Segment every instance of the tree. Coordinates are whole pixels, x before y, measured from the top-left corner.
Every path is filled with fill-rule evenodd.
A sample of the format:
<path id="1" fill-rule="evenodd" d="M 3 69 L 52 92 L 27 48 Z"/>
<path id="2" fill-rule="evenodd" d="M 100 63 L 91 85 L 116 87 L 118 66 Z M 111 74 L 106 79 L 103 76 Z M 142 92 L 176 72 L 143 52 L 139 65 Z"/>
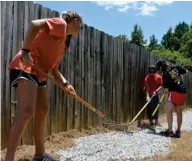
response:
<path id="1" fill-rule="evenodd" d="M 140 26 L 137 25 L 139 24 L 135 24 L 133 30 L 131 34 L 131 43 L 135 44 L 139 46 L 144 46 L 146 42 L 144 39 L 143 31 L 142 30 Z"/>
<path id="2" fill-rule="evenodd" d="M 188 32 L 185 33 L 181 39 L 181 47 L 179 51 L 183 53 L 188 57 L 192 57 L 192 29 L 189 29 Z"/>
<path id="3" fill-rule="evenodd" d="M 181 39 L 183 35 L 187 32 L 188 32 L 189 28 L 189 25 L 186 23 L 184 22 L 180 23 L 179 21 L 179 24 L 177 24 L 174 30 L 173 37 L 174 48 L 173 46 L 174 50 L 178 51 L 180 49 L 181 45 Z"/>
<path id="4" fill-rule="evenodd" d="M 170 27 L 165 35 L 163 35 L 161 43 L 164 48 L 167 49 L 173 50 L 174 45 L 173 36 L 172 27 Z"/>
<path id="5" fill-rule="evenodd" d="M 121 35 L 121 34 L 117 36 L 118 39 L 119 37 L 119 39 L 124 41 L 128 41 L 128 37 L 125 35 Z"/>
<path id="6" fill-rule="evenodd" d="M 158 41 L 155 36 L 156 35 L 152 35 L 150 38 L 150 42 L 148 48 L 149 46 L 149 51 L 151 51 L 158 48 Z"/>

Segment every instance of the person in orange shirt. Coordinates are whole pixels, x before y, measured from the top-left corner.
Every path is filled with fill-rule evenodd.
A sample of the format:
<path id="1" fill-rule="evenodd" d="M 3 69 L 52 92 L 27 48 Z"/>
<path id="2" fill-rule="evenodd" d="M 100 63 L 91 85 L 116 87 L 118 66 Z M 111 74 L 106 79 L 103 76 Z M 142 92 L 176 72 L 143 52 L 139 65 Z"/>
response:
<path id="1" fill-rule="evenodd" d="M 34 114 L 34 132 L 35 150 L 34 161 L 40 161 L 44 160 L 49 161 L 55 161 L 52 157 L 45 153 L 44 143 L 44 139 L 46 123 L 48 111 L 47 89 L 46 84 L 46 79 L 40 71 L 36 70 L 38 67 L 46 73 L 52 75 L 54 79 L 58 81 L 64 85 L 70 92 L 70 94 L 75 95 L 76 93 L 74 89 L 67 81 L 59 71 L 58 68 L 64 53 L 69 47 L 71 38 L 78 35 L 82 27 L 83 22 L 81 17 L 77 12 L 69 11 L 62 15 L 62 18 L 57 17 L 53 18 L 35 20 L 31 21 L 24 40 L 22 49 L 18 51 L 16 55 L 13 59 L 9 66 L 11 82 L 12 87 L 17 87 L 17 92 L 19 104 L 19 110 L 14 123 L 10 131 L 7 146 L 7 153 L 5 159 L 7 161 L 14 161 L 15 152 L 18 145 L 24 132 L 25 128 Z"/>

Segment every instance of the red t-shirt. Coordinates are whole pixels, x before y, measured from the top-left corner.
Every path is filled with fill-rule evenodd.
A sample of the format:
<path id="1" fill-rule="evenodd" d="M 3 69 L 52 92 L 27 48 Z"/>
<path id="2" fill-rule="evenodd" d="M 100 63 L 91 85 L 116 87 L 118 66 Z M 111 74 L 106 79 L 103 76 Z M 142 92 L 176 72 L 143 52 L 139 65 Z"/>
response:
<path id="1" fill-rule="evenodd" d="M 64 53 L 65 45 L 66 47 L 65 42 L 67 35 L 66 36 L 67 25 L 66 21 L 61 18 L 55 17 L 57 18 L 49 18 L 45 20 L 47 24 L 49 29 L 48 33 L 44 31 L 40 31 L 35 38 L 32 43 L 31 52 L 31 56 L 33 59 L 33 63 L 38 65 L 45 73 L 51 72 L 60 62 Z M 27 69 L 21 61 L 20 58 L 22 52 L 20 50 L 13 59 L 9 66 L 9 69 L 18 69 L 31 74 L 35 74 L 40 82 L 44 81 L 47 79 L 41 74 L 36 71 L 31 67 L 27 67 Z"/>
<path id="2" fill-rule="evenodd" d="M 153 95 L 153 92 L 161 86 L 162 86 L 162 82 L 163 83 L 161 75 L 160 75 L 156 73 L 155 72 L 154 76 L 150 76 L 149 74 L 146 76 L 144 81 L 146 86 L 147 84 L 149 88 L 149 95 Z"/>

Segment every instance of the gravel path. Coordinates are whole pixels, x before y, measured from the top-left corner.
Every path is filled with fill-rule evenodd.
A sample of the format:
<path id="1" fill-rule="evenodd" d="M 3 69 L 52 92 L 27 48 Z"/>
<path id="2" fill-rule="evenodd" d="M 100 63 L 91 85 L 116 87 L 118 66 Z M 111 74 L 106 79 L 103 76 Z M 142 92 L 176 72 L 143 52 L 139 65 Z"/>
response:
<path id="1" fill-rule="evenodd" d="M 169 152 L 170 147 L 171 143 L 171 139 L 150 133 L 149 130 L 144 130 L 138 131 L 132 134 L 123 132 L 111 132 L 103 134 L 93 135 L 87 137 L 83 137 L 76 140 L 75 144 L 72 148 L 64 149 L 60 150 L 59 152 L 62 161 L 66 161 L 66 159 L 73 161 L 106 161 L 109 159 L 116 159 L 123 160 L 134 159 L 132 160 L 147 158 L 145 157 L 150 157 L 156 155 L 163 155 Z M 192 111 L 183 113 L 183 120 L 182 131 L 192 131 Z M 176 127 L 176 118 L 174 115 L 174 122 L 173 127 L 177 128 Z M 166 127 L 168 124 L 162 124 Z"/>

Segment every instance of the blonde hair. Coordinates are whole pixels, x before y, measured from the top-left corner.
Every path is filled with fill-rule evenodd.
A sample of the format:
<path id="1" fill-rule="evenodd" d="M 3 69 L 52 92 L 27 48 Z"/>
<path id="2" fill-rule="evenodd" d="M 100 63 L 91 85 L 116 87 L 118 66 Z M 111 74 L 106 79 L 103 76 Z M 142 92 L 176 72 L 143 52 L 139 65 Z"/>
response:
<path id="1" fill-rule="evenodd" d="M 74 19 L 76 18 L 82 22 L 80 23 L 83 23 L 82 18 L 77 12 L 73 11 L 68 11 L 62 14 L 62 18 L 68 23 L 69 23 Z"/>

